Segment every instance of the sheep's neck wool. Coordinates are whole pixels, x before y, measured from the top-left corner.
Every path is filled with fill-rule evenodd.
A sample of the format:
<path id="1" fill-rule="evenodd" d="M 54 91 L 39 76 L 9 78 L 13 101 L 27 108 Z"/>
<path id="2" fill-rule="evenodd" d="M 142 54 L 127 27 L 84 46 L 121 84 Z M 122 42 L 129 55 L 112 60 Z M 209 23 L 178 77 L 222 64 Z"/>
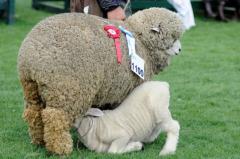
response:
<path id="1" fill-rule="evenodd" d="M 120 39 L 119 41 L 120 35 L 120 30 L 116 27 L 113 25 L 106 25 L 105 24 L 104 29 L 108 34 L 109 37 L 113 39 L 114 39 L 115 47 L 116 49 L 117 61 L 120 65 L 122 61 L 122 55 L 120 45 Z"/>

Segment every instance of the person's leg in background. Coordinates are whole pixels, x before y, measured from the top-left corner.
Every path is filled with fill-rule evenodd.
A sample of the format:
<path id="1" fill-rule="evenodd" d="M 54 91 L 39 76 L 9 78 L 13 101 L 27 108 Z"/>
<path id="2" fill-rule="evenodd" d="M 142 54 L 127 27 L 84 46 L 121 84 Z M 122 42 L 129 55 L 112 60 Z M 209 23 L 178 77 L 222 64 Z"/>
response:
<path id="1" fill-rule="evenodd" d="M 213 1 L 211 0 L 204 0 L 204 4 L 205 10 L 207 16 L 212 18 L 216 18 L 217 15 L 213 12 L 211 2 Z"/>

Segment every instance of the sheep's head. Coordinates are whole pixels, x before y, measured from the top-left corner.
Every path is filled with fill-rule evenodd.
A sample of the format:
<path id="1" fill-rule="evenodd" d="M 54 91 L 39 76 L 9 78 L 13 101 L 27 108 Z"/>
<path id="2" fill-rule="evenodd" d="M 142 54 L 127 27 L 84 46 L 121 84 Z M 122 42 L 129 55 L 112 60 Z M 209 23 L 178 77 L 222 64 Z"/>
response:
<path id="1" fill-rule="evenodd" d="M 152 8 L 141 11 L 134 14 L 126 20 L 126 23 L 130 25 L 138 39 L 142 42 L 149 51 L 156 67 L 154 71 L 156 73 L 162 69 L 169 64 L 169 60 L 170 56 L 179 54 L 181 50 L 181 45 L 179 40 L 184 31 L 184 27 L 180 19 L 177 14 L 173 12 L 163 8 Z"/>

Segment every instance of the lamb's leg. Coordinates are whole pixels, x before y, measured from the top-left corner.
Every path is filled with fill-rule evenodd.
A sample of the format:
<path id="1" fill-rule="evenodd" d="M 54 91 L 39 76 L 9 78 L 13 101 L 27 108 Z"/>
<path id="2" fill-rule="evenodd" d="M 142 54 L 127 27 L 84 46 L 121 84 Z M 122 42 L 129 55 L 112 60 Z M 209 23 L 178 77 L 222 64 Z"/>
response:
<path id="1" fill-rule="evenodd" d="M 130 139 L 128 136 L 123 136 L 125 137 L 121 137 L 113 141 L 110 146 L 108 150 L 108 153 L 122 153 L 124 148 L 126 147 Z"/>
<path id="2" fill-rule="evenodd" d="M 43 124 L 41 116 L 41 112 L 43 108 L 43 104 L 40 98 L 38 93 L 38 89 L 37 84 L 33 81 L 29 81 L 21 80 L 24 92 L 25 102 L 26 103 L 23 115 L 24 120 L 28 123 L 29 127 L 29 134 L 31 138 L 33 144 L 44 144 L 43 137 Z"/>
<path id="3" fill-rule="evenodd" d="M 178 121 L 174 120 L 169 120 L 167 121 L 162 123 L 161 125 L 161 129 L 166 132 L 167 132 L 167 136 L 166 143 L 165 143 L 163 148 L 160 152 L 160 155 L 174 154 L 176 150 L 177 145 L 179 136 L 180 125 L 179 125 Z"/>
<path id="4" fill-rule="evenodd" d="M 46 144 L 45 145 L 48 151 L 58 154 L 70 154 L 72 151 L 73 143 L 70 132 L 70 127 L 71 125 L 67 113 L 60 109 L 58 109 L 47 107 L 42 112 L 42 118 L 44 125 L 44 140 Z"/>
<path id="5" fill-rule="evenodd" d="M 130 138 L 127 136 L 123 137 L 117 139 L 112 142 L 109 148 L 108 153 L 125 153 L 134 151 L 138 151 L 142 149 L 143 146 L 141 142 L 130 142 L 129 144 Z"/>
<path id="6" fill-rule="evenodd" d="M 143 149 L 143 144 L 140 142 L 131 142 L 129 143 L 128 143 L 127 147 L 124 148 L 126 149 L 123 149 L 122 153 L 132 152 L 135 151 L 139 151 Z"/>
<path id="7" fill-rule="evenodd" d="M 143 141 L 145 143 L 150 143 L 154 141 L 159 135 L 161 131 L 161 124 L 157 124 L 157 126 L 155 127 L 150 135 L 151 136 L 146 137 Z"/>

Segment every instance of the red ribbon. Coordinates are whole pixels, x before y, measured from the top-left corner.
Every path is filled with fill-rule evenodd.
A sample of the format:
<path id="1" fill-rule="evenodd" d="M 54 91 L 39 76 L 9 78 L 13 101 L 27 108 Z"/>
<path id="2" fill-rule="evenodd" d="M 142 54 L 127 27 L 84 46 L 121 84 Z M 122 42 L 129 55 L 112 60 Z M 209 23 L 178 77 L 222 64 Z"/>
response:
<path id="1" fill-rule="evenodd" d="M 122 61 L 122 55 L 120 45 L 120 39 L 119 41 L 121 31 L 116 27 L 113 25 L 105 25 L 104 28 L 105 31 L 107 32 L 108 36 L 109 37 L 113 39 L 114 39 L 115 47 L 116 49 L 117 61 L 120 65 Z"/>

